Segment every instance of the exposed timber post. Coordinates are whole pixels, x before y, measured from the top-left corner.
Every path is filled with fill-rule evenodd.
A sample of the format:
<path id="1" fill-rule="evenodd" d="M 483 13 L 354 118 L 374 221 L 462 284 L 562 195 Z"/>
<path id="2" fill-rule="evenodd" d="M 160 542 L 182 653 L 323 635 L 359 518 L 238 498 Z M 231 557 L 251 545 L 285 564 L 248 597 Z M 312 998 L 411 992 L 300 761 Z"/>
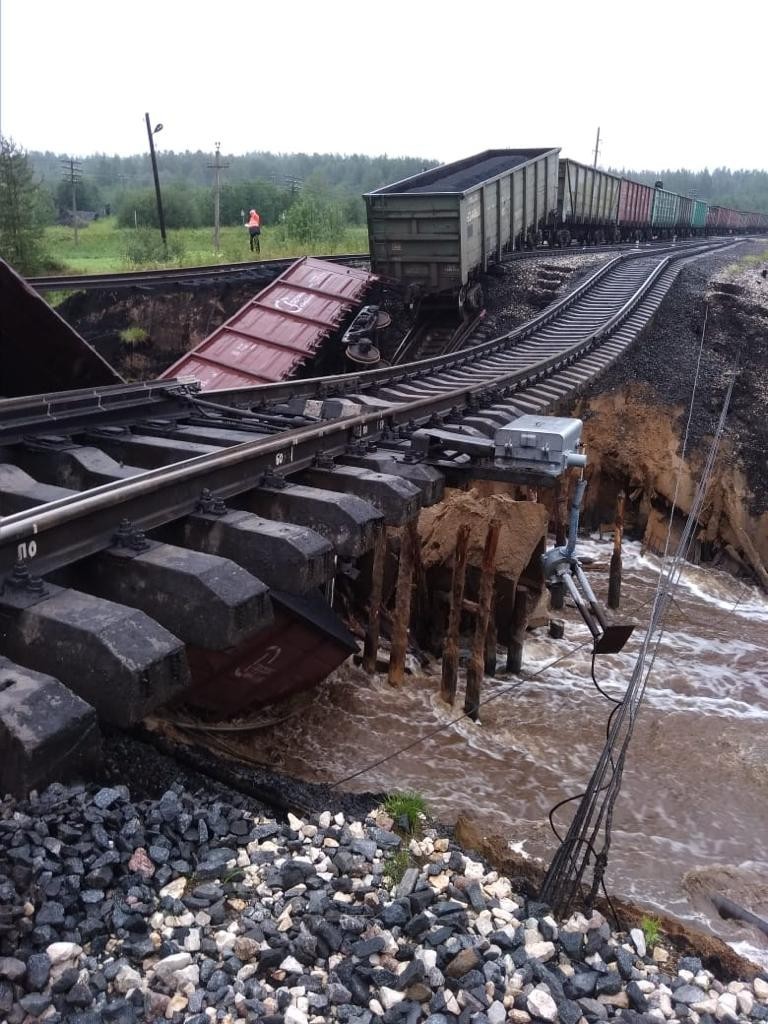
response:
<path id="1" fill-rule="evenodd" d="M 479 715 L 480 687 L 485 660 L 486 635 L 488 627 L 495 583 L 495 560 L 501 524 L 499 519 L 494 519 L 489 526 L 482 561 L 477 614 L 471 656 L 467 667 L 464 712 L 476 721 Z"/>
<path id="2" fill-rule="evenodd" d="M 497 661 L 497 645 L 498 641 L 495 611 L 495 602 L 492 597 L 488 626 L 485 636 L 485 647 L 484 670 L 485 675 L 492 677 L 496 675 Z"/>
<path id="3" fill-rule="evenodd" d="M 393 620 L 388 679 L 390 685 L 399 686 L 404 683 L 405 663 L 410 616 L 414 562 L 418 541 L 417 522 L 413 518 L 404 527 L 401 539 L 401 547 L 396 590 L 396 603 Z"/>
<path id="4" fill-rule="evenodd" d="M 364 641 L 363 666 L 364 671 L 371 673 L 375 671 L 380 632 L 381 603 L 382 599 L 384 567 L 386 551 L 386 527 L 382 525 L 377 533 L 374 546 L 371 574 L 369 618 Z"/>
<path id="5" fill-rule="evenodd" d="M 441 698 L 452 705 L 455 700 L 458 669 L 458 647 L 459 629 L 462 611 L 470 530 L 469 524 L 462 523 L 458 529 L 454 560 L 449 618 L 443 654 L 442 665 Z"/>
<path id="6" fill-rule="evenodd" d="M 524 643 L 529 609 L 529 596 L 527 588 L 518 583 L 515 594 L 507 655 L 507 671 L 518 675 L 522 669 Z"/>
<path id="7" fill-rule="evenodd" d="M 620 491 L 617 497 L 617 503 L 614 534 L 614 545 L 610 563 L 608 597 L 607 605 L 611 609 L 619 609 L 620 605 L 622 574 L 622 541 L 624 522 L 625 496 L 624 492 Z"/>

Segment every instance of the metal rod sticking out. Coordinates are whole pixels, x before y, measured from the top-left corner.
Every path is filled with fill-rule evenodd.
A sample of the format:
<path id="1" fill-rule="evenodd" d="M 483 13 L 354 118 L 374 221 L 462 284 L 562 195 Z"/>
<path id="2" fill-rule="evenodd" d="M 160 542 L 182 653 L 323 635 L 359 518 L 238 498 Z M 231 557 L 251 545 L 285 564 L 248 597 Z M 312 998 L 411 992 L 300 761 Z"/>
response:
<path id="1" fill-rule="evenodd" d="M 617 497 L 617 504 L 614 535 L 614 545 L 610 563 L 608 597 L 607 603 L 610 609 L 619 609 L 620 605 L 622 578 L 622 542 L 624 522 L 625 496 L 624 492 L 620 491 Z"/>

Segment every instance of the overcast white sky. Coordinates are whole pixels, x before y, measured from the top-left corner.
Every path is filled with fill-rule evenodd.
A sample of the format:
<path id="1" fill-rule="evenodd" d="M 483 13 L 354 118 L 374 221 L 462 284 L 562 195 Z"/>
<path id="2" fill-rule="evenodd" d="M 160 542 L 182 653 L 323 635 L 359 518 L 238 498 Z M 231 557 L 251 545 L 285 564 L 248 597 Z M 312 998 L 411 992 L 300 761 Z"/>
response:
<path id="1" fill-rule="evenodd" d="M 768 167 L 766 68 L 767 0 L 642 0 L 282 0 L 0 0 L 2 19 L 0 130 L 25 147 L 82 156 L 94 152 L 129 154 L 146 150 L 144 110 L 166 127 L 157 141 L 160 149 L 211 150 L 218 139 L 225 154 L 262 150 L 412 155 L 450 160 L 488 148 L 560 146 L 564 154 L 589 163 L 597 125 L 604 135 L 600 164 L 633 168 Z"/>

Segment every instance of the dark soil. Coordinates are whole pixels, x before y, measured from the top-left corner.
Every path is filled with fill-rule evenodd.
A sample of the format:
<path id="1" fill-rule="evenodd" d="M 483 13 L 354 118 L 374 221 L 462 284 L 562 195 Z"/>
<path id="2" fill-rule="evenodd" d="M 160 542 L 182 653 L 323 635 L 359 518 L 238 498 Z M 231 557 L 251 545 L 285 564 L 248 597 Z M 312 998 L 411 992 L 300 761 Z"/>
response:
<path id="1" fill-rule="evenodd" d="M 711 281 L 742 256 L 764 251 L 763 245 L 745 245 L 736 250 L 695 261 L 684 268 L 641 337 L 586 393 L 587 398 L 632 384 L 649 384 L 661 404 L 684 408 L 681 426 L 684 432 L 703 332 L 704 338 L 698 384 L 692 406 L 688 450 L 703 449 L 715 432 L 731 373 L 738 365 L 739 373 L 730 406 L 724 439 L 743 463 L 754 498 L 753 515 L 768 510 L 768 476 L 764 454 L 768 449 L 768 342 L 763 321 L 757 317 L 753 303 L 740 304 L 738 299 L 710 287 Z"/>

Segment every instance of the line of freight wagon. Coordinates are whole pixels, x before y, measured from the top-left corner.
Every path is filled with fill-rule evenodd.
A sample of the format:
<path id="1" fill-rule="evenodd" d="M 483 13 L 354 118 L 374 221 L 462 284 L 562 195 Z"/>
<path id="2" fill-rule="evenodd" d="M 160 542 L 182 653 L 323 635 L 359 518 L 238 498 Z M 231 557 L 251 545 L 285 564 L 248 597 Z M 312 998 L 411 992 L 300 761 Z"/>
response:
<path id="1" fill-rule="evenodd" d="M 480 309 L 484 301 L 478 277 L 507 253 L 546 244 L 564 248 L 574 241 L 581 245 L 762 232 L 768 231 L 768 214 L 737 211 L 663 189 L 662 181 L 651 186 L 563 158 L 558 148 L 491 150 L 429 170 L 365 194 L 373 273 L 401 281 L 411 302 L 427 298 Z"/>

